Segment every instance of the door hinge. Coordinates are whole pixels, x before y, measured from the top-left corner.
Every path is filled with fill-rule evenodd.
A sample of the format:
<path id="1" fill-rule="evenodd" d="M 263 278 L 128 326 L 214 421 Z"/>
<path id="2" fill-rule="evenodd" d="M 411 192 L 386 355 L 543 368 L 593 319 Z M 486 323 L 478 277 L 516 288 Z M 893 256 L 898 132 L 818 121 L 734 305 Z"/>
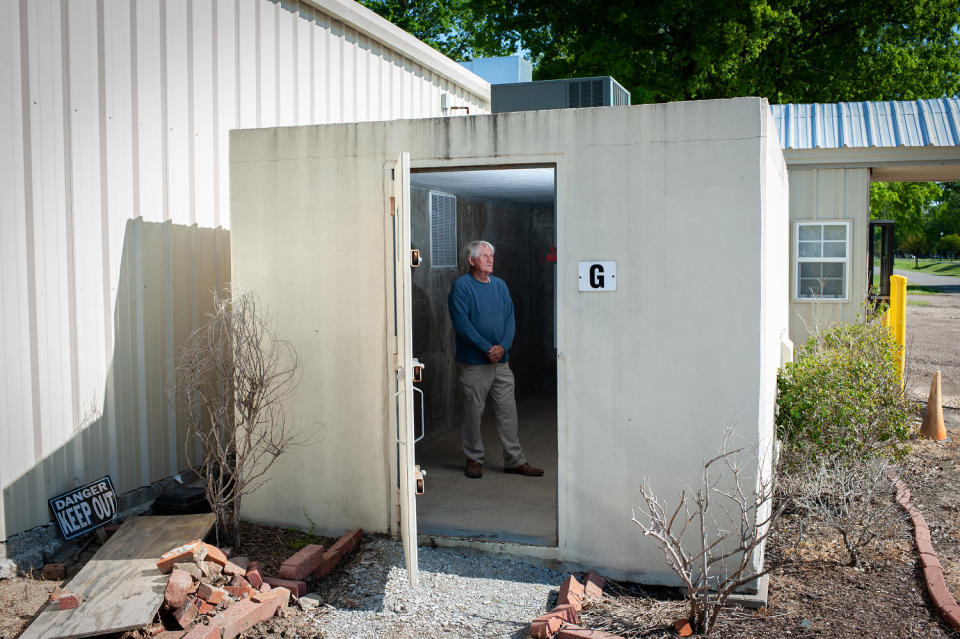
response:
<path id="1" fill-rule="evenodd" d="M 390 212 L 391 216 L 395 216 L 396 214 L 396 202 L 395 204 L 396 199 L 395 196 L 390 196 Z"/>

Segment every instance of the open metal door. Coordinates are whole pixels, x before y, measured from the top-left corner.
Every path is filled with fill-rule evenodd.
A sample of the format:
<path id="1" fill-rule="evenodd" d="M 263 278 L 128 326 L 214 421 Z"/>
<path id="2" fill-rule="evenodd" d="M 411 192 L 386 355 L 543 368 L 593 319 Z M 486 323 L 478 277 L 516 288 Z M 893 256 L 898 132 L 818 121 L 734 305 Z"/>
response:
<path id="1" fill-rule="evenodd" d="M 411 291 L 412 287 L 411 258 L 409 154 L 403 152 L 392 169 L 391 212 L 393 223 L 393 255 L 395 318 L 394 324 L 396 351 L 394 355 L 394 365 L 396 373 L 398 477 L 400 520 L 400 531 L 409 579 L 412 586 L 418 585 L 418 575 L 415 458 L 414 411 L 414 361 L 412 355 L 412 314 Z"/>

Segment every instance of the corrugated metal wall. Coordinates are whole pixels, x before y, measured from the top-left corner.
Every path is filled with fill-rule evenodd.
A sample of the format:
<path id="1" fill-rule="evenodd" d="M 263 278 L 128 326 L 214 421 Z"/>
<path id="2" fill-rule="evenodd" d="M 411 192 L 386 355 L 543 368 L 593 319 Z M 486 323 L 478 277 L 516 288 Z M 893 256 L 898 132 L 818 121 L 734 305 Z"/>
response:
<path id="1" fill-rule="evenodd" d="M 47 497 L 109 472 L 122 492 L 173 474 L 184 467 L 173 403 L 166 395 L 176 351 L 206 312 L 212 287 L 230 278 L 227 134 L 230 129 L 347 121 L 441 116 L 441 93 L 449 94 L 448 105 L 468 105 L 474 113 L 487 110 L 489 102 L 413 59 L 400 54 L 306 3 L 259 0 L 6 0 L 0 4 L 0 332 L 3 360 L 0 376 L 0 539 L 48 521 Z"/>
<path id="2" fill-rule="evenodd" d="M 804 344 L 813 331 L 836 323 L 853 321 L 861 311 L 867 289 L 867 268 L 870 170 L 863 168 L 853 169 L 830 168 L 826 169 L 792 169 L 788 170 L 790 194 L 790 338 L 797 347 Z M 850 252 L 848 266 L 848 299 L 844 301 L 818 300 L 797 300 L 794 296 L 794 280 L 796 276 L 795 225 L 799 221 L 850 221 Z"/>

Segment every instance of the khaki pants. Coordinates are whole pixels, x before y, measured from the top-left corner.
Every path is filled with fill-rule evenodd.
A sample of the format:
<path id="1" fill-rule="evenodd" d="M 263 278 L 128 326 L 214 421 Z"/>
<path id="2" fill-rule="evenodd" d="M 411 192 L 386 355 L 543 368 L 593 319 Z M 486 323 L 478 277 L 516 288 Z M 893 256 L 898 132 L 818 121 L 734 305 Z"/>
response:
<path id="1" fill-rule="evenodd" d="M 514 378 L 508 363 L 486 364 L 473 365 L 457 362 L 459 387 L 463 398 L 462 443 L 463 451 L 468 459 L 482 464 L 484 460 L 484 451 L 481 433 L 481 419 L 488 395 L 493 402 L 498 433 L 503 449 L 505 468 L 512 468 L 524 464 L 526 460 L 518 440 L 518 422 L 514 388 Z"/>

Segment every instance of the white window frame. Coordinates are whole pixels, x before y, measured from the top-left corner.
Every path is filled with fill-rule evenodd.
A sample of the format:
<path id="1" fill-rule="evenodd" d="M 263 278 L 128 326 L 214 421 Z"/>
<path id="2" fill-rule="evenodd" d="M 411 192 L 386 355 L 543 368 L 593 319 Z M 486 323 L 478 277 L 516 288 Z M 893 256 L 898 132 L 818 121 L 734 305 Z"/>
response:
<path id="1" fill-rule="evenodd" d="M 849 220 L 837 220 L 816 220 L 798 221 L 794 223 L 793 254 L 793 300 L 799 302 L 822 303 L 844 303 L 850 300 L 850 282 L 851 224 Z M 844 264 L 843 273 L 843 297 L 832 297 L 800 296 L 800 267 L 801 263 L 840 263 Z M 831 257 L 800 257 L 800 228 L 806 226 L 841 226 L 845 226 L 845 257 L 841 258 Z"/>
<path id="2" fill-rule="evenodd" d="M 428 190 L 428 211 L 429 227 L 430 249 L 430 266 L 431 270 L 454 269 L 458 268 L 457 259 L 458 253 L 456 203 L 456 196 L 452 194 L 435 190 Z M 435 261 L 434 242 L 434 232 L 433 197 L 435 194 L 440 196 L 452 198 L 454 214 L 453 217 L 453 246 L 454 264 L 447 264 L 437 265 Z"/>

